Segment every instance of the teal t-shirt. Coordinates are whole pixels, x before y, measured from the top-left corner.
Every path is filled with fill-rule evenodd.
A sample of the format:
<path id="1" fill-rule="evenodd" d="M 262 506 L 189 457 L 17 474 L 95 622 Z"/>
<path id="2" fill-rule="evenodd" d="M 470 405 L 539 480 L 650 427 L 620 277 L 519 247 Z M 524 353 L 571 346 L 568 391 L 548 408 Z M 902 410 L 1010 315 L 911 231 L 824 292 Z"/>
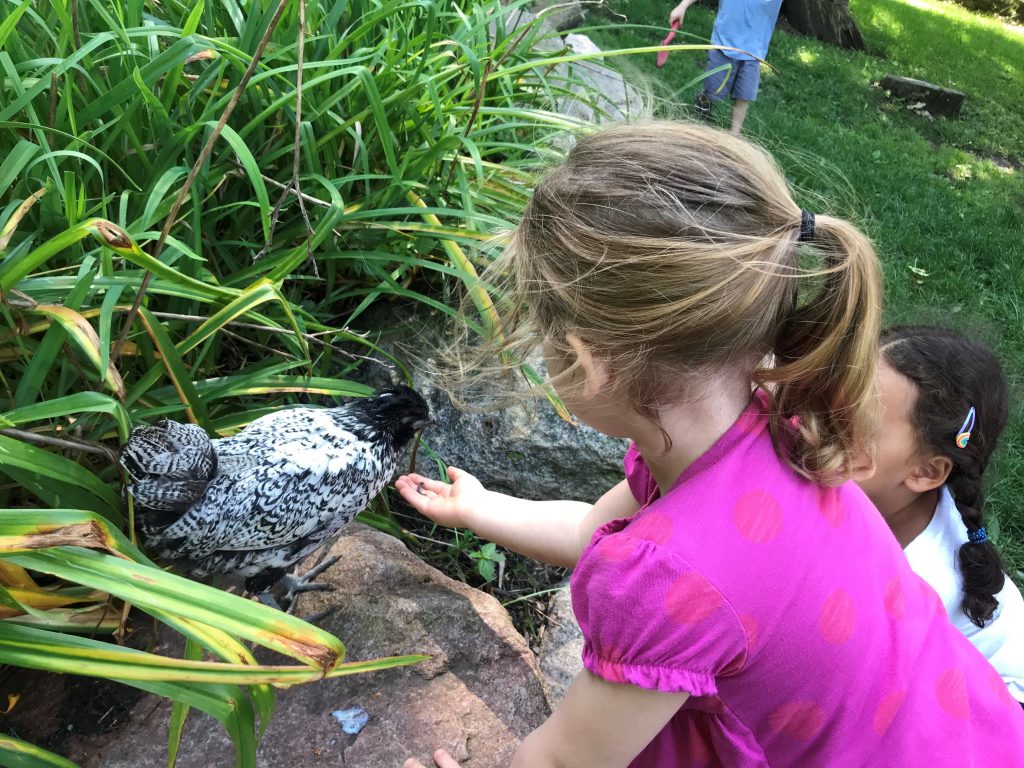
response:
<path id="1" fill-rule="evenodd" d="M 722 51 L 729 58 L 748 60 L 754 57 L 764 59 L 766 55 L 780 9 L 782 0 L 720 0 L 712 34 L 712 44 L 737 48 L 752 55 L 748 55 L 734 51 Z"/>

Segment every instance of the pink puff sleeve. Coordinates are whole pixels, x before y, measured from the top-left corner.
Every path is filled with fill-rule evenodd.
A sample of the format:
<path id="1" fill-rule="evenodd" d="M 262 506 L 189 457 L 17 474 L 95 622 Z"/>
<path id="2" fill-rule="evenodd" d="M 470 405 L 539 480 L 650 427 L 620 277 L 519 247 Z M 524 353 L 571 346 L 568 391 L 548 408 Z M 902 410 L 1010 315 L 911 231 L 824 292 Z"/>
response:
<path id="1" fill-rule="evenodd" d="M 631 443 L 623 460 L 625 477 L 628 485 L 634 497 L 642 506 L 651 502 L 657 495 L 658 490 L 656 482 L 647 467 L 635 443 Z"/>
<path id="2" fill-rule="evenodd" d="M 735 613 L 718 590 L 680 556 L 660 544 L 631 534 L 628 528 L 601 537 L 584 553 L 572 577 L 573 606 L 584 636 L 583 664 L 591 673 L 607 681 L 667 692 L 686 692 L 696 697 L 717 693 L 716 677 L 742 669 L 747 653 L 746 636 Z"/>

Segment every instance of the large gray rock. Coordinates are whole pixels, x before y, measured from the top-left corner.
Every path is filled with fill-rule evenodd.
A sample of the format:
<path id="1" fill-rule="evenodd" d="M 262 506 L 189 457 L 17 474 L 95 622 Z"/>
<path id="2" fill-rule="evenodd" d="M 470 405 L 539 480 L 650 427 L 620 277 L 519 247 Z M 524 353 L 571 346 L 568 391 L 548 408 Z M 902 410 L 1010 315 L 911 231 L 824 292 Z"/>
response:
<path id="1" fill-rule="evenodd" d="M 547 612 L 547 619 L 538 658 L 550 704 L 553 710 L 562 701 L 570 685 L 583 668 L 582 655 L 584 640 L 572 608 L 570 589 L 567 582 L 563 588 L 557 592 Z"/>
<path id="2" fill-rule="evenodd" d="M 398 768 L 409 755 L 425 761 L 436 747 L 445 747 L 467 768 L 491 768 L 509 763 L 520 740 L 546 720 L 549 711 L 535 658 L 496 599 L 447 577 L 416 558 L 400 541 L 359 524 L 352 524 L 329 552 L 342 559 L 317 579 L 336 590 L 302 596 L 296 609 L 300 615 L 331 608 L 332 612 L 317 623 L 346 642 L 350 660 L 416 653 L 429 653 L 433 658 L 416 666 L 323 681 L 278 692 L 277 713 L 259 747 L 258 764 L 262 768 L 322 768 L 327 765 L 354 768 Z M 101 734 L 88 727 L 60 737 L 59 751 L 86 768 L 154 768 L 165 765 L 169 703 L 148 695 L 136 699 L 116 729 Z M 186 723 L 178 768 L 206 768 L 233 765 L 233 753 L 223 729 L 209 717 L 193 712 Z M 331 712 L 362 706 L 370 719 L 358 735 L 346 735 Z M 63 706 L 49 698 L 51 727 L 60 732 L 79 717 L 73 710 L 84 702 L 68 699 Z M 169 639 L 162 639 L 157 651 L 168 652 Z M 101 714 L 107 705 L 91 707 Z M 39 734 L 21 733 L 44 741 Z"/>
<path id="3" fill-rule="evenodd" d="M 642 118 L 649 115 L 650 109 L 639 91 L 628 84 L 619 71 L 597 59 L 558 64 L 542 73 L 549 86 L 570 91 L 576 95 L 558 97 L 554 106 L 556 111 L 583 124 Z M 581 26 L 585 21 L 579 0 L 540 0 L 533 6 L 536 13 L 520 8 L 511 10 L 504 16 L 506 28 L 512 34 L 536 21 L 536 29 L 527 34 L 534 34 L 532 48 L 554 54 L 596 54 L 602 51 L 587 35 L 570 33 L 563 38 L 557 32 Z M 565 151 L 572 145 L 572 138 L 567 136 L 565 140 L 555 140 L 557 149 Z"/>
<path id="4" fill-rule="evenodd" d="M 550 53 L 556 53 L 564 50 L 565 45 L 553 21 L 554 17 L 550 12 L 540 15 L 523 7 L 508 9 L 504 15 L 505 28 L 508 34 L 514 38 L 521 34 L 532 39 L 532 48 Z M 491 30 L 492 39 L 494 36 L 494 29 L 492 25 Z M 533 28 L 527 31 L 525 27 L 532 26 Z"/>
<path id="5" fill-rule="evenodd" d="M 561 32 L 583 26 L 586 21 L 581 0 L 537 0 L 534 4 L 534 10 L 553 25 L 555 29 Z"/>
<path id="6" fill-rule="evenodd" d="M 566 68 L 565 73 L 569 80 L 576 78 L 586 84 L 585 89 L 574 83 L 570 86 L 578 97 L 564 97 L 559 100 L 559 112 L 589 123 L 597 123 L 642 118 L 650 111 L 638 91 L 627 83 L 620 72 L 602 63 L 597 58 L 559 66 Z M 581 54 L 601 53 L 601 49 L 587 36 L 582 34 L 568 34 L 563 40 L 572 53 Z M 596 98 L 584 98 L 584 92 L 598 94 Z"/>
<path id="7" fill-rule="evenodd" d="M 403 334 L 393 334 L 382 339 L 380 346 L 400 359 L 416 361 L 412 364 L 413 385 L 428 401 L 435 424 L 423 432 L 424 448 L 418 450 L 416 472 L 438 478 L 440 469 L 431 454 L 476 476 L 488 489 L 530 499 L 568 499 L 593 502 L 622 479 L 622 460 L 628 445 L 627 441 L 608 437 L 584 425 L 563 420 L 543 397 L 526 400 L 522 404 L 486 413 L 465 412 L 455 407 L 448 394 L 437 385 L 430 371 L 439 367 L 435 352 L 449 344 L 450 332 L 443 317 L 405 306 L 376 313 L 364 321 L 369 328 L 404 328 Z M 359 372 L 372 387 L 387 383 L 379 368 L 366 366 Z M 534 367 L 542 370 L 543 363 L 533 359 Z M 511 386 L 508 381 L 495 386 Z"/>
<path id="8" fill-rule="evenodd" d="M 489 489 L 529 499 L 567 499 L 594 502 L 606 491 L 622 479 L 622 460 L 627 446 L 624 441 L 609 438 L 583 425 L 571 424 L 561 419 L 545 401 L 484 414 L 464 413 L 453 406 L 449 397 L 428 379 L 419 379 L 415 386 L 427 399 L 437 423 L 425 433 L 425 442 L 444 462 L 472 473 Z M 417 472 L 433 477 L 439 474 L 437 463 L 422 449 L 417 456 Z"/>

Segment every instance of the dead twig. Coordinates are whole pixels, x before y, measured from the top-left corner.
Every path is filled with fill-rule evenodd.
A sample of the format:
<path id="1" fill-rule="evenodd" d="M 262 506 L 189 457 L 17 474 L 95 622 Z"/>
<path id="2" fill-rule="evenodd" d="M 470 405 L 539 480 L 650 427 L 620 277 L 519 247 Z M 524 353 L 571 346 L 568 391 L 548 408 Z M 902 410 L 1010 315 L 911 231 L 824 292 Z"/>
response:
<path id="1" fill-rule="evenodd" d="M 372 356 L 356 354 L 319 337 L 331 334 L 336 332 L 328 330 L 314 334 L 306 333 L 299 334 L 302 338 L 319 346 L 328 348 L 353 360 L 361 360 L 376 363 L 383 366 L 390 371 L 395 370 L 392 366 Z M 230 321 L 224 325 L 281 335 L 295 336 L 296 334 L 294 330 L 238 321 Z M 192 315 L 157 311 L 151 313 L 159 319 L 178 320 L 188 322 L 205 322 L 210 318 L 199 315 Z M 362 338 L 365 336 L 348 330 L 351 335 Z"/>
<path id="2" fill-rule="evenodd" d="M 332 203 L 317 198 L 302 192 L 296 192 L 297 196 L 303 200 L 322 207 L 328 208 L 332 207 Z M 287 192 L 293 191 L 291 184 L 284 184 L 262 173 L 261 178 L 267 183 L 272 185 Z M 239 170 L 243 170 L 242 166 L 236 160 L 236 166 Z"/>
<path id="3" fill-rule="evenodd" d="M 112 449 L 99 443 L 69 438 L 58 438 L 47 435 L 22 430 L 14 428 L 2 428 L 0 434 L 8 436 L 26 442 L 38 445 L 76 451 L 103 456 L 115 464 L 117 463 L 117 453 Z"/>
<path id="4" fill-rule="evenodd" d="M 278 350 L 271 347 L 246 338 L 223 327 L 221 331 L 224 335 L 237 341 L 244 345 L 253 347 L 264 351 L 270 355 L 275 355 L 298 361 L 300 359 L 285 350 Z"/>

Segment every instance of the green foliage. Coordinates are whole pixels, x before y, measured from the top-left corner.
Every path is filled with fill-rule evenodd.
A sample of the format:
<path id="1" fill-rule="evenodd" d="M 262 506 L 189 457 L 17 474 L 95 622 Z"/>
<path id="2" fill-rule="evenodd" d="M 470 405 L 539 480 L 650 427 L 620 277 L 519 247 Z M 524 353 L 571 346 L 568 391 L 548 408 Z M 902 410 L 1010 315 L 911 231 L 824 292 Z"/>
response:
<path id="1" fill-rule="evenodd" d="M 516 11 L 495 1 L 387 0 L 266 0 L 40 3 L 0 0 L 0 74 L 5 97 L 0 113 L 0 476 L 0 587 L 0 663 L 112 678 L 174 700 L 168 758 L 172 765 L 190 706 L 217 717 L 233 738 L 239 765 L 255 765 L 256 721 L 264 728 L 273 712 L 273 686 L 415 662 L 416 657 L 345 664 L 342 642 L 304 623 L 232 595 L 161 572 L 134 545 L 115 452 L 133 424 L 165 417 L 197 423 L 215 435 L 231 434 L 259 415 L 313 396 L 342 397 L 369 394 L 349 376 L 374 344 L 360 329 L 360 317 L 375 303 L 401 298 L 455 316 L 459 284 L 476 285 L 476 244 L 514 221 L 527 196 L 533 167 L 551 151 L 554 135 L 579 126 L 550 109 L 567 92 L 588 103 L 596 96 L 574 79 L 563 54 L 534 51 L 539 32 L 534 24 L 507 34 L 505 18 Z M 134 605 L 187 637 L 186 659 L 170 659 L 74 634 L 123 633 L 121 605 Z M 13 740 L 0 741 L 1 759 L 28 765 L 59 764 Z M 295 665 L 259 666 L 243 640 L 294 658 Z M 491 298 L 477 290 L 475 329 L 494 333 Z M 370 523 L 397 530 L 387 516 L 375 515 Z"/>
<path id="2" fill-rule="evenodd" d="M 12 768 L 75 768 L 74 764 L 69 761 L 16 738 L 0 734 L 0 764 Z"/>
<path id="3" fill-rule="evenodd" d="M 485 581 L 489 582 L 494 580 L 496 573 L 496 566 L 503 569 L 505 562 L 505 555 L 497 550 L 497 546 L 493 543 L 486 543 L 478 549 L 468 553 L 469 557 L 476 561 L 477 572 Z"/>

